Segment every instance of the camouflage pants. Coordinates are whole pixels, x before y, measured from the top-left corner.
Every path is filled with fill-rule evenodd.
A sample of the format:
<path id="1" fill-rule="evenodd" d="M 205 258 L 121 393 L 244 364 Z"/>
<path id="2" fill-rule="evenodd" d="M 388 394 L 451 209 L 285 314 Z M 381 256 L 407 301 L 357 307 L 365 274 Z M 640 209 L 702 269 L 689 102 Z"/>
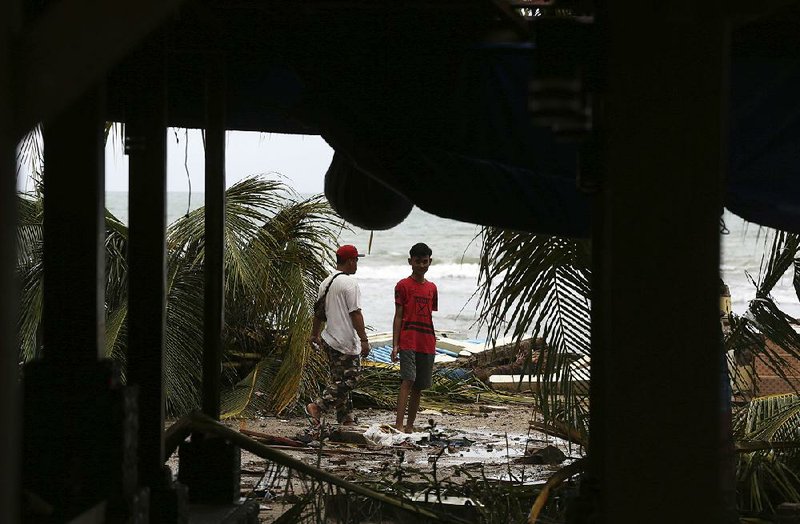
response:
<path id="1" fill-rule="evenodd" d="M 315 403 L 324 413 L 335 409 L 337 421 L 341 423 L 349 418 L 352 411 L 352 404 L 349 397 L 350 392 L 355 388 L 360 372 L 360 355 L 346 355 L 332 348 L 323 341 L 323 345 L 329 358 L 330 364 L 330 379 L 321 396 Z"/>

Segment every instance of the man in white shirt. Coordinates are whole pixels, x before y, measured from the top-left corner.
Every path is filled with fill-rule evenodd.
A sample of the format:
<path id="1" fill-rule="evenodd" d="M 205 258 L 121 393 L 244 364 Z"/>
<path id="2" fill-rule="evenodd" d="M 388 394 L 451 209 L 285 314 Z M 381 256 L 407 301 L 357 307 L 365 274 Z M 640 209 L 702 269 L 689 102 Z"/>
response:
<path id="1" fill-rule="evenodd" d="M 355 423 L 348 400 L 349 394 L 355 386 L 360 372 L 360 357 L 366 357 L 370 350 L 365 330 L 365 325 L 361 309 L 361 295 L 357 280 L 353 276 L 356 272 L 360 255 L 353 245 L 343 245 L 336 252 L 337 261 L 336 270 L 321 283 L 318 293 L 318 299 L 324 297 L 326 322 L 314 317 L 311 338 L 312 345 L 324 349 L 329 356 L 331 367 L 331 377 L 321 397 L 306 406 L 306 412 L 315 424 L 319 424 L 321 415 L 335 409 L 337 420 L 340 424 L 351 425 Z"/>

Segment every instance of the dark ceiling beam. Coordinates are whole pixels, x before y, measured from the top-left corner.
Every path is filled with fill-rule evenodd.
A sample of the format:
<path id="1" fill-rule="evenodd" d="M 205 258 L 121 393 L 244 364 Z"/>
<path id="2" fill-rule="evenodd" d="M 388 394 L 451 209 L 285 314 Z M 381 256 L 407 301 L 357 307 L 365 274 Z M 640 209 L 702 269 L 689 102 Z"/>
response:
<path id="1" fill-rule="evenodd" d="M 339 11 L 349 9 L 356 9 L 361 12 L 370 11 L 390 12 L 414 10 L 447 11 L 466 11 L 473 10 L 480 5 L 473 0 L 421 0 L 400 2 L 392 1 L 360 0 L 316 0 L 299 3 L 286 2 L 285 0 L 272 1 L 254 0 L 232 0 L 218 3 L 212 7 L 222 9 L 238 9 L 245 8 L 249 9 L 289 11 L 304 14 L 315 11 Z"/>
<path id="2" fill-rule="evenodd" d="M 512 7 L 508 0 L 488 0 L 488 2 L 505 22 L 509 23 L 516 34 L 524 41 L 530 40 L 531 32 L 527 21 L 519 12 Z"/>
<path id="3" fill-rule="evenodd" d="M 734 29 L 745 24 L 770 16 L 784 9 L 794 6 L 800 6 L 800 0 L 761 0 L 757 2 L 750 0 L 730 0 L 725 4 L 726 14 Z"/>
<path id="4" fill-rule="evenodd" d="M 18 95 L 15 119 L 14 131 L 17 139 L 39 122 L 56 115 L 93 85 L 100 81 L 112 66 L 127 54 L 135 45 L 167 19 L 184 0 L 121 0 L 110 2 L 99 0 L 64 0 L 52 4 L 29 28 L 24 28 L 16 45 L 17 53 L 15 57 L 16 72 L 14 90 Z"/>

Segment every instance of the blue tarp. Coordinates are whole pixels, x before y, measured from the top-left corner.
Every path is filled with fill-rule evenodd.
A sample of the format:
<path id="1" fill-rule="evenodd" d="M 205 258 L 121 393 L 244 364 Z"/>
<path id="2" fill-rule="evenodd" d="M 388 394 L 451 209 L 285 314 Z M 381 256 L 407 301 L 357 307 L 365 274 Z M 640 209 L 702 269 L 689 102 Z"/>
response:
<path id="1" fill-rule="evenodd" d="M 447 111 L 448 117 L 426 122 L 423 115 L 415 115 L 425 127 L 423 142 L 412 136 L 389 136 L 374 129 L 356 134 L 365 140 L 343 140 L 334 132 L 330 142 L 347 150 L 354 163 L 365 166 L 368 173 L 427 211 L 438 215 L 469 222 L 561 236 L 586 237 L 590 236 L 590 199 L 576 188 L 577 152 L 575 146 L 556 143 L 550 131 L 532 124 L 528 106 L 528 81 L 536 75 L 532 46 L 504 44 L 476 47 L 467 52 Z M 731 61 L 728 165 L 724 177 L 724 206 L 751 222 L 800 233 L 800 57 L 795 51 L 771 56 L 770 51 L 743 44 L 733 48 Z M 362 121 L 354 120 L 351 129 L 363 129 Z"/>

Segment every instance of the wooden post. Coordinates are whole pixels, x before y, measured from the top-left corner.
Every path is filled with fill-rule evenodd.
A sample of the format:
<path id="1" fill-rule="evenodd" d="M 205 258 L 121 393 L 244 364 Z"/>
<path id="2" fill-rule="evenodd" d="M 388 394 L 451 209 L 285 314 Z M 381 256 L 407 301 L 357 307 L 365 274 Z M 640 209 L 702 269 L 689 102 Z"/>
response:
<path id="1" fill-rule="evenodd" d="M 205 310 L 202 407 L 204 414 L 217 421 L 220 417 L 220 400 L 223 316 L 224 312 L 224 261 L 225 193 L 225 67 L 223 55 L 210 56 L 207 73 L 205 195 Z M 199 432 L 194 432 L 190 442 L 182 443 L 179 450 L 180 466 L 178 480 L 188 487 L 190 502 L 209 504 L 232 504 L 239 498 L 240 486 L 241 453 L 239 448 L 224 439 Z"/>
<path id="2" fill-rule="evenodd" d="M 222 331 L 224 320 L 223 258 L 225 217 L 225 77 L 224 60 L 222 56 L 210 56 L 207 76 L 206 109 L 205 201 L 205 285 L 203 385 L 202 407 L 205 414 L 219 421 L 220 415 L 220 400 L 222 341 Z"/>
<path id="3" fill-rule="evenodd" d="M 16 254 L 15 250 L 17 218 L 16 213 L 16 190 L 14 110 L 15 106 L 12 83 L 15 76 L 12 66 L 11 46 L 12 38 L 19 28 L 19 2 L 13 0 L 0 5 L 0 247 L 0 338 L 0 420 L 5 420 L 4 429 L 0 434 L 0 461 L 3 465 L 0 475 L 0 513 L 10 522 L 19 522 L 19 486 L 20 466 L 19 437 L 20 433 L 19 414 L 20 391 L 18 380 L 18 358 L 16 338 L 19 292 L 15 276 Z"/>
<path id="4" fill-rule="evenodd" d="M 45 360 L 69 370 L 98 361 L 104 350 L 105 231 L 104 210 L 104 137 L 103 102 L 100 88 L 95 88 L 62 114 L 45 123 L 43 127 L 45 171 L 44 175 L 43 278 L 43 352 Z"/>
<path id="5" fill-rule="evenodd" d="M 592 416 L 592 460 L 600 462 L 598 523 L 640 522 L 665 523 L 684 521 L 689 510 L 692 522 L 726 522 L 722 494 L 720 428 L 722 423 L 718 313 L 719 238 L 718 221 L 721 209 L 725 99 L 722 91 L 727 71 L 727 39 L 721 2 L 698 3 L 687 0 L 669 3 L 608 0 L 603 7 L 606 58 L 603 103 L 603 154 L 606 182 L 602 198 L 602 222 L 594 278 L 604 292 L 595 306 L 600 319 L 599 346 L 605 355 L 592 361 L 592 386 L 602 394 L 592 396 L 593 411 L 599 408 L 603 418 Z"/>
<path id="6" fill-rule="evenodd" d="M 164 360 L 166 272 L 166 166 L 167 98 L 165 54 L 162 37 L 155 36 L 129 60 L 135 72 L 130 76 L 138 81 L 137 88 L 129 93 L 127 112 L 129 116 L 126 128 L 126 151 L 130 159 L 128 263 L 129 267 L 128 316 L 128 383 L 138 387 L 139 432 L 138 445 L 139 481 L 144 485 L 154 487 L 163 483 L 165 402 L 163 392 Z"/>

